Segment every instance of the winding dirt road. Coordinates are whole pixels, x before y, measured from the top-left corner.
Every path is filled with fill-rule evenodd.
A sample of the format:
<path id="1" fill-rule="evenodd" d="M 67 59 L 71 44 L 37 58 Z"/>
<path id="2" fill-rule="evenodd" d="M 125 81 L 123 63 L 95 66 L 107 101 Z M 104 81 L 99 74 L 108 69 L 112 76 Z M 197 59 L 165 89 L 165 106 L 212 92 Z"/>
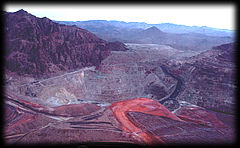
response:
<path id="1" fill-rule="evenodd" d="M 162 65 L 160 66 L 162 70 L 165 74 L 170 76 L 176 80 L 177 82 L 177 83 L 173 92 L 168 97 L 161 100 L 158 102 L 162 104 L 167 101 L 172 100 L 177 107 L 178 108 L 180 107 L 179 102 L 175 99 L 179 94 L 181 90 L 181 87 L 183 83 L 183 81 L 179 78 L 168 72 L 167 68 L 164 66 Z"/>

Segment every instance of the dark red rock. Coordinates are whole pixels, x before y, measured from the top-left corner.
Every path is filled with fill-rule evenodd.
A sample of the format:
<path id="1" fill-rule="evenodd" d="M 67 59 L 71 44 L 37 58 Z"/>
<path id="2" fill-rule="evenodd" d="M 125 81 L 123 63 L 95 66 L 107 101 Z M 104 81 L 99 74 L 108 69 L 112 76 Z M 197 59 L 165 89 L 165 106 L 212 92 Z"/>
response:
<path id="1" fill-rule="evenodd" d="M 220 112 L 213 111 L 211 110 L 207 110 L 208 112 L 214 115 L 222 122 L 227 126 L 233 128 L 237 127 L 236 126 L 236 117 L 233 115 Z"/>
<path id="2" fill-rule="evenodd" d="M 26 135 L 31 132 L 37 130 L 37 129 L 45 126 L 50 123 L 56 121 L 41 114 L 34 112 L 26 110 L 22 108 L 15 106 L 16 104 L 13 106 L 14 105 L 5 104 L 5 113 L 4 117 L 5 121 L 4 128 L 4 136 L 7 143 L 12 143 L 16 142 L 21 139 L 21 137 Z"/>
<path id="3" fill-rule="evenodd" d="M 85 142 L 91 143 L 96 142 L 115 142 L 130 143 L 134 143 L 134 139 L 125 135 L 121 132 L 112 131 L 108 130 L 102 130 L 96 129 L 98 130 L 92 129 L 76 129 L 78 128 L 67 129 L 51 126 L 31 133 L 22 138 L 18 143 L 23 144 L 35 144 L 39 143 L 50 144 L 77 144 Z"/>
<path id="4" fill-rule="evenodd" d="M 97 110 L 101 108 L 93 104 L 79 104 L 65 105 L 57 107 L 44 109 L 42 112 L 33 109 L 36 104 L 27 103 L 27 101 L 18 103 L 13 101 L 12 102 L 8 101 L 5 105 L 5 113 L 4 139 L 7 144 L 60 144 L 62 143 L 67 144 L 71 143 L 94 142 L 115 142 L 132 143 L 136 142 L 132 135 L 124 132 L 116 126 L 115 119 L 110 119 L 113 118 L 112 111 L 104 109 L 98 112 Z"/>
<path id="5" fill-rule="evenodd" d="M 121 42 L 117 41 L 113 42 L 109 42 L 109 44 L 107 44 L 107 48 L 109 48 L 113 51 L 124 51 L 128 50 L 125 45 Z"/>
<path id="6" fill-rule="evenodd" d="M 223 44 L 218 46 L 216 46 L 211 49 L 218 51 L 222 52 L 221 53 L 221 55 L 217 57 L 220 58 L 220 56 L 225 60 L 228 60 L 230 62 L 235 62 L 235 53 L 236 55 L 235 47 L 235 43 L 231 43 L 227 44 Z"/>
<path id="7" fill-rule="evenodd" d="M 210 113 L 206 110 L 204 108 L 188 106 L 183 106 L 185 107 L 180 107 L 175 113 L 177 116 L 183 120 L 194 123 L 201 124 L 211 127 L 226 127 L 223 122 L 222 122 L 214 115 Z"/>
<path id="8" fill-rule="evenodd" d="M 173 144 L 224 144 L 228 143 L 229 144 L 234 142 L 235 135 L 232 129 L 228 128 L 219 128 L 206 126 L 198 124 L 194 124 L 190 122 L 185 122 L 169 119 L 171 118 L 165 118 L 161 116 L 157 116 L 144 113 L 136 112 L 128 112 L 127 116 L 128 115 L 130 119 L 138 121 L 133 123 L 137 125 L 137 126 L 147 130 L 154 135 L 159 137 L 165 142 L 170 145 Z"/>
<path id="9" fill-rule="evenodd" d="M 56 23 L 45 17 L 43 18 L 39 18 L 32 15 L 23 10 L 12 13 L 5 12 L 3 15 L 4 20 L 5 44 L 5 55 L 6 69 L 21 75 L 24 74 L 30 75 L 36 77 L 44 75 L 47 75 L 61 71 L 73 70 L 87 66 L 98 66 L 104 58 L 105 59 L 109 54 L 111 50 L 128 50 L 122 43 L 116 42 L 111 43 L 101 39 L 86 30 L 73 26 L 69 26 Z"/>
<path id="10" fill-rule="evenodd" d="M 102 107 L 100 107 L 95 104 L 71 104 L 67 105 L 64 105 L 56 107 L 53 107 L 54 111 L 50 112 L 56 115 L 67 116 L 72 117 L 77 116 L 81 116 L 89 114 L 96 111 L 100 109 Z"/>

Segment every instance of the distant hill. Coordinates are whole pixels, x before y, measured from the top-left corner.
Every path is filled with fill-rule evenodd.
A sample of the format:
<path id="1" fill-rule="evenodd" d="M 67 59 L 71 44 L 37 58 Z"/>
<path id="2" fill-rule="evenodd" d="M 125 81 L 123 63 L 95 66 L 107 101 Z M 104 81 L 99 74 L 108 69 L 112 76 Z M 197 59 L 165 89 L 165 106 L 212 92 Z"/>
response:
<path id="1" fill-rule="evenodd" d="M 230 31 L 217 29 L 206 27 L 193 27 L 181 25 L 169 24 L 149 24 L 141 22 L 140 23 L 136 22 L 130 22 L 128 23 L 120 21 L 92 20 L 94 21 L 79 21 L 75 22 L 57 21 L 58 23 L 70 25 L 75 25 L 81 28 L 83 28 L 95 34 L 99 37 L 108 41 L 118 41 L 128 43 L 137 43 L 162 44 L 171 46 L 178 49 L 185 50 L 190 50 L 197 51 L 208 50 L 215 46 L 228 43 L 233 42 L 234 38 Z"/>
<path id="2" fill-rule="evenodd" d="M 87 21 L 78 21 L 74 22 L 64 21 L 55 21 L 59 23 L 63 23 L 69 25 L 76 25 L 82 28 L 88 27 L 90 25 L 97 25 L 98 27 L 101 25 L 106 25 L 114 27 L 123 28 L 134 29 L 132 28 L 146 29 L 154 26 L 163 31 L 163 32 L 172 33 L 182 34 L 183 33 L 198 33 L 210 36 L 222 36 L 220 37 L 226 36 L 233 37 L 234 35 L 234 31 L 232 30 L 215 28 L 204 26 L 189 26 L 176 24 L 170 23 L 150 24 L 148 24 L 144 22 L 132 22 L 116 21 L 96 20 L 91 20 Z"/>
<path id="3" fill-rule="evenodd" d="M 200 26 L 202 27 L 196 26 L 192 26 L 180 25 L 169 23 L 164 23 L 160 24 L 153 24 L 153 26 L 155 26 L 162 30 L 162 31 L 170 33 L 196 33 L 203 34 L 209 36 L 217 36 L 222 37 L 227 36 L 232 37 L 234 36 L 234 32 L 233 30 L 223 29 L 214 28 L 205 26 Z"/>

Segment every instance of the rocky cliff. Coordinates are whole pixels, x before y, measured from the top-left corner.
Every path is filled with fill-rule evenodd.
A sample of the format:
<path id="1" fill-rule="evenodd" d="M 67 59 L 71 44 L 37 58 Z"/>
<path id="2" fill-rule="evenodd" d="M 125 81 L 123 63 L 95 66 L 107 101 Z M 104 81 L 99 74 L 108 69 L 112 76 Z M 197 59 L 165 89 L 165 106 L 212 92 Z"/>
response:
<path id="1" fill-rule="evenodd" d="M 234 62 L 235 56 L 234 58 L 235 52 L 235 46 L 233 42 L 228 44 L 224 44 L 219 46 L 213 47 L 213 49 L 192 57 L 188 59 L 180 66 L 177 71 L 173 72 L 176 75 L 181 75 L 182 78 L 184 78 L 186 88 L 180 96 L 179 99 L 183 99 L 188 102 L 192 103 L 205 108 L 216 110 L 229 113 L 234 113 L 236 100 L 235 101 L 236 81 L 236 66 Z M 176 65 L 171 65 L 171 67 L 176 67 Z"/>
<path id="2" fill-rule="evenodd" d="M 5 44 L 5 68 L 20 75 L 29 75 L 34 77 L 38 77 L 62 71 L 67 71 L 77 69 L 88 66 L 98 66 L 104 58 L 105 59 L 109 55 L 111 50 L 127 50 L 123 44 L 119 42 L 108 42 L 99 38 L 93 34 L 83 29 L 73 26 L 68 26 L 56 23 L 45 17 L 41 18 L 36 17 L 23 10 L 12 13 L 4 12 L 3 16 L 4 20 Z"/>

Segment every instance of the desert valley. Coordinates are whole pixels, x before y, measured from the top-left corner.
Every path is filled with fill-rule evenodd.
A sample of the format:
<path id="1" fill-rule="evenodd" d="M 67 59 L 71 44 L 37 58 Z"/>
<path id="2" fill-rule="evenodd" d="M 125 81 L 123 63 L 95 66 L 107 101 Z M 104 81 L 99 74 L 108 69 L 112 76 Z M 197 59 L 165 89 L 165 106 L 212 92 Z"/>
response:
<path id="1" fill-rule="evenodd" d="M 5 37 L 4 62 L 4 141 L 8 144 L 67 144 L 89 142 L 114 142 L 145 145 L 160 144 L 168 145 L 175 144 L 233 144 L 236 138 L 235 115 L 236 104 L 235 95 L 236 85 L 235 76 L 236 72 L 235 59 L 235 39 L 233 31 L 206 27 L 194 27 L 171 24 L 151 24 L 135 22 L 129 23 L 118 21 L 95 20 L 91 21 L 59 21 L 36 17 L 23 9 L 16 12 L 3 12 Z"/>

